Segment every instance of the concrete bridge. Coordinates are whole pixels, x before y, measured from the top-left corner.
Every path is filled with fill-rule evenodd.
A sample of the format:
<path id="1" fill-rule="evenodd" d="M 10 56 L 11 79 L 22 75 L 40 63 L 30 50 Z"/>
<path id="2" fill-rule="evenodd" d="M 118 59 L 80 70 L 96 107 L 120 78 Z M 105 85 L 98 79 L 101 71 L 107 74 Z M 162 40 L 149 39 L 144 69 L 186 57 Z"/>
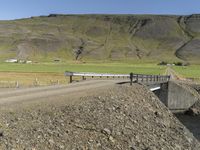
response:
<path id="1" fill-rule="evenodd" d="M 170 110 L 174 110 L 174 111 L 178 110 L 183 111 L 188 110 L 193 104 L 199 100 L 200 100 L 200 97 L 197 91 L 190 86 L 190 85 L 176 81 L 170 81 L 166 83 L 162 83 L 160 86 L 160 89 L 159 89 L 153 92 L 159 97 L 159 98 Z"/>
<path id="2" fill-rule="evenodd" d="M 98 73 L 85 73 L 69 72 L 65 72 L 65 76 L 69 76 L 71 84 L 73 81 L 73 77 L 77 77 L 77 76 L 81 77 L 82 80 L 91 79 L 105 79 L 119 80 L 119 84 L 122 84 L 129 83 L 131 86 L 133 82 L 145 85 L 148 89 L 155 93 L 158 97 L 170 110 L 175 111 L 184 111 L 189 109 L 194 103 L 200 99 L 198 92 L 186 84 L 174 81 L 170 81 L 170 76 L 164 75 L 154 75 L 134 74 L 133 73 L 127 74 L 108 74 L 102 73 L 104 74 Z"/>

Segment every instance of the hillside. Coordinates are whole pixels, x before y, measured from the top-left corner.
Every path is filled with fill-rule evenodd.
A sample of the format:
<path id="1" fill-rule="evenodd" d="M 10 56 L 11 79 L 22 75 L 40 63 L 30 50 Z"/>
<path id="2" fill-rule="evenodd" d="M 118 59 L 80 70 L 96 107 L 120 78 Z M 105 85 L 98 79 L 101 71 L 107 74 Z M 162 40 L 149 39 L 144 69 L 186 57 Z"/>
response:
<path id="1" fill-rule="evenodd" d="M 0 21 L 0 59 L 3 60 L 10 58 L 29 59 L 36 61 L 51 61 L 55 59 L 70 60 L 80 59 L 84 61 L 91 60 L 119 60 L 142 61 L 154 61 L 158 62 L 162 60 L 169 61 L 186 61 L 194 63 L 199 63 L 200 51 L 200 15 L 180 16 L 139 15 L 52 15 L 46 16 L 35 17 L 9 21 Z"/>

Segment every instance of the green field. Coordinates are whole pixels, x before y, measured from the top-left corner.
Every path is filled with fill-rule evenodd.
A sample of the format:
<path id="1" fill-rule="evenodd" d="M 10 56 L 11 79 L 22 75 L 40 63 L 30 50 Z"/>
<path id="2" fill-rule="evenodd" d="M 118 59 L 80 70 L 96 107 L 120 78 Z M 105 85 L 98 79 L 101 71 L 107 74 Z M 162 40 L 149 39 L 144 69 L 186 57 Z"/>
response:
<path id="1" fill-rule="evenodd" d="M 60 84 L 65 84 L 69 82 L 69 78 L 64 76 L 64 72 L 66 71 L 73 72 L 93 72 L 98 73 L 129 74 L 130 72 L 142 74 L 154 74 L 156 75 L 161 74 L 165 74 L 167 66 L 160 66 L 152 63 L 137 64 L 139 63 L 111 63 L 93 62 L 87 63 L 73 62 L 69 62 L 67 63 L 41 63 L 29 64 L 7 63 L 0 63 L 0 82 L 7 81 L 17 81 L 21 84 L 19 85 L 28 86 L 32 86 L 36 79 L 37 79 L 41 86 L 42 85 L 49 85 L 52 83 L 50 82 L 55 82 L 59 81 Z M 191 65 L 193 66 L 182 67 L 174 66 L 173 69 L 181 76 L 191 78 L 199 78 L 200 76 L 200 66 L 196 65 Z"/>
<path id="2" fill-rule="evenodd" d="M 22 87 L 33 86 L 35 81 L 37 80 L 40 86 L 41 85 L 51 85 L 52 82 L 58 82 L 61 84 L 65 84 L 69 82 L 69 77 L 65 77 L 64 74 L 65 71 L 76 72 L 92 72 L 99 73 L 128 74 L 131 72 L 135 73 L 144 74 L 164 74 L 167 67 L 163 66 L 159 66 L 154 64 L 143 64 L 121 63 L 85 63 L 69 62 L 67 63 L 43 63 L 29 64 L 7 63 L 0 63 L 0 83 L 0 87 L 6 87 L 1 82 L 6 82 L 8 83 L 12 81 L 13 82 L 19 82 L 20 86 Z M 75 78 L 76 80 L 78 79 L 79 81 L 79 78 Z"/>
<path id="3" fill-rule="evenodd" d="M 126 74 L 131 72 L 135 73 L 148 74 L 163 74 L 165 71 L 166 67 L 162 66 L 158 66 L 153 64 L 133 64 L 113 63 L 89 63 L 85 64 L 67 63 L 55 63 L 27 64 L 7 63 L 1 63 L 0 66 L 0 71 L 3 72 L 27 72 L 32 73 L 30 72 L 36 73 L 34 72 L 41 73 L 64 73 L 65 71 L 80 72 L 86 72 L 105 73 L 122 73 Z"/>
<path id="4" fill-rule="evenodd" d="M 193 78 L 200 78 L 200 65 L 192 65 L 190 66 L 179 67 L 177 66 L 172 68 L 175 70 L 175 71 L 184 77 Z"/>

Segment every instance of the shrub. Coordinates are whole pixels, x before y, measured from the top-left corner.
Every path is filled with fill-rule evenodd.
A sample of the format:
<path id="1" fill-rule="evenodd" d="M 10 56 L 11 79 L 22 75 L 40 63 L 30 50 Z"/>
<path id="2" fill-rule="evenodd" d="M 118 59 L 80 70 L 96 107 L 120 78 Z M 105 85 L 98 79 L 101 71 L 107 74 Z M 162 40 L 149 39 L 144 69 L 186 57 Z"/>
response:
<path id="1" fill-rule="evenodd" d="M 163 61 L 158 64 L 159 65 L 167 65 L 168 63 L 164 61 Z"/>

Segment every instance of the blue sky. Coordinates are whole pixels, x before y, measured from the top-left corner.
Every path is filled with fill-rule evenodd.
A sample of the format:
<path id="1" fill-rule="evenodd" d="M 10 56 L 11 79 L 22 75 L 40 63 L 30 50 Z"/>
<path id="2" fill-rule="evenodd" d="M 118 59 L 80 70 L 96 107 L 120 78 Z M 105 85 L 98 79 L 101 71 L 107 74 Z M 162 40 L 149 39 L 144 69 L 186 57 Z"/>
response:
<path id="1" fill-rule="evenodd" d="M 200 0 L 0 0 L 0 20 L 5 20 L 21 18 L 29 17 L 33 16 L 46 15 L 53 13 L 68 14 L 185 14 L 200 13 Z"/>

